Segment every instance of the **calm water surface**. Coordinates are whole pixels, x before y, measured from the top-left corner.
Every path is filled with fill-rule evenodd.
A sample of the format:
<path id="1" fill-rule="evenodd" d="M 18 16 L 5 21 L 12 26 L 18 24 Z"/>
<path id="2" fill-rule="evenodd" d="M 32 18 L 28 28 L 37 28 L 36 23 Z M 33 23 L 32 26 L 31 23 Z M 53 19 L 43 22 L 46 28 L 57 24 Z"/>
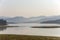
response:
<path id="1" fill-rule="evenodd" d="M 59 24 L 43 24 L 31 23 L 23 23 L 25 24 L 21 23 L 23 24 L 9 24 L 9 26 L 20 26 L 18 27 L 8 27 L 6 30 L 0 31 L 0 34 L 11 34 L 24 35 L 31 35 L 44 36 L 56 36 L 60 37 L 60 28 L 30 28 L 33 26 L 47 26 L 47 25 L 51 26 L 52 25 L 53 26 L 58 25 L 56 26 L 60 26 Z"/>

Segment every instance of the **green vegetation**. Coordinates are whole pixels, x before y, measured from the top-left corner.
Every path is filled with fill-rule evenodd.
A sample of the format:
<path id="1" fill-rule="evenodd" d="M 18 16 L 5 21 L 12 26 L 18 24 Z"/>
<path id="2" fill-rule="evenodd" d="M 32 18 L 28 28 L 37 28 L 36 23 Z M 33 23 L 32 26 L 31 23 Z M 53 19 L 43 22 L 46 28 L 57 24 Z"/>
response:
<path id="1" fill-rule="evenodd" d="M 2 34 L 0 36 L 0 40 L 60 40 L 60 37 L 54 37 L 42 36 L 33 36 L 29 35 L 31 36 L 27 35 L 17 35 L 9 34 L 11 35 L 4 34 L 6 35 Z"/>

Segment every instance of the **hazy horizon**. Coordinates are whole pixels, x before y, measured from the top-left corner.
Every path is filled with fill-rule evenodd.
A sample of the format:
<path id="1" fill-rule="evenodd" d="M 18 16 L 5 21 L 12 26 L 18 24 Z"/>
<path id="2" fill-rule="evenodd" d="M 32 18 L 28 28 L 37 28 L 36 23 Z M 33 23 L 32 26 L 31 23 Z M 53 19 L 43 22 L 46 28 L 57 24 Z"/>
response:
<path id="1" fill-rule="evenodd" d="M 60 15 L 54 15 L 52 16 L 33 16 L 29 17 L 19 16 L 0 16 L 2 18 L 6 17 L 9 18 L 20 17 L 29 18 L 40 17 L 58 17 L 59 16 L 60 18 Z"/>
<path id="2" fill-rule="evenodd" d="M 60 0 L 0 0 L 0 16 L 4 16 L 11 17 L 17 16 L 30 17 L 43 16 L 49 16 L 60 15 Z"/>

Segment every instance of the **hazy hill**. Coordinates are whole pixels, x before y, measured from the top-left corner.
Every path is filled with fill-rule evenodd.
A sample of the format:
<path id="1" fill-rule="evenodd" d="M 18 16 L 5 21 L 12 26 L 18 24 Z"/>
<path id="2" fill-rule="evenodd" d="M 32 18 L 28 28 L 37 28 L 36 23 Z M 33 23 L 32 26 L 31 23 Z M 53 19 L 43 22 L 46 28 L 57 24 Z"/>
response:
<path id="1" fill-rule="evenodd" d="M 40 22 L 43 23 L 49 23 L 60 24 L 60 19 L 56 20 L 51 20 Z"/>
<path id="2" fill-rule="evenodd" d="M 39 22 L 44 23 L 46 22 L 51 23 L 49 22 L 56 23 L 60 23 L 60 16 L 43 16 L 33 17 L 27 18 L 19 16 L 17 17 L 0 17 L 0 19 L 8 20 L 6 21 L 9 23 L 41 23 Z"/>
<path id="3" fill-rule="evenodd" d="M 23 17 L 12 17 L 14 18 L 10 18 L 6 19 L 8 23 L 9 22 L 20 23 L 26 22 L 28 19 Z"/>

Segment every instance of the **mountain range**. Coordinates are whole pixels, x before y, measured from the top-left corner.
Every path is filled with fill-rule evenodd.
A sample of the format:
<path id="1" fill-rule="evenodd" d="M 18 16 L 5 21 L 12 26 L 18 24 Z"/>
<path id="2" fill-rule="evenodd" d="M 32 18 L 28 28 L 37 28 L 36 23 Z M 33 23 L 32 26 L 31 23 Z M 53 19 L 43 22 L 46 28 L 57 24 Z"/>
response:
<path id="1" fill-rule="evenodd" d="M 7 17 L 1 16 L 0 19 L 8 20 L 6 21 L 9 23 L 60 23 L 60 16 L 42 16 L 34 17 L 26 18 L 21 16 L 13 17 Z"/>

